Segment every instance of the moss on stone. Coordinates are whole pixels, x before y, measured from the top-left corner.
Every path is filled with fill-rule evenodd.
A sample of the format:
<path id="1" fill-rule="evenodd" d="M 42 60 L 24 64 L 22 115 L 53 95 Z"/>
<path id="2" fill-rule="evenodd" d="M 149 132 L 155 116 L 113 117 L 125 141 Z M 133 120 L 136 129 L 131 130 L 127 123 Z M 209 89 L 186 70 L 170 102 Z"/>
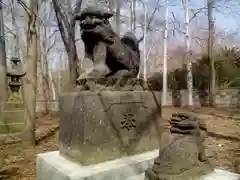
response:
<path id="1" fill-rule="evenodd" d="M 2 116 L 0 119 L 0 133 L 2 134 L 9 133 L 22 132 L 25 126 L 25 111 L 24 104 L 21 97 L 17 95 L 11 94 L 10 94 L 8 98 L 8 101 L 4 103 Z"/>

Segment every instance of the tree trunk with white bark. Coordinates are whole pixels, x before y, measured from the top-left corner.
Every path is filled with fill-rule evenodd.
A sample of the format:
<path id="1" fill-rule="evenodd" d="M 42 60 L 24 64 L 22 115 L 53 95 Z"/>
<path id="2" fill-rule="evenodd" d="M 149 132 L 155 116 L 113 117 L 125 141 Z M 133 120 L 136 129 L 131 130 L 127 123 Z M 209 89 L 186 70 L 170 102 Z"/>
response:
<path id="1" fill-rule="evenodd" d="M 188 104 L 189 106 L 193 106 L 193 85 L 192 68 L 192 58 L 190 50 L 190 45 L 189 28 L 189 0 L 184 0 L 184 4 L 185 18 L 185 42 L 186 56 L 185 56 L 187 60 L 187 78 L 188 96 Z"/>
<path id="2" fill-rule="evenodd" d="M 168 50 L 168 17 L 169 13 L 168 4 L 169 3 L 168 0 L 165 0 L 165 20 L 164 37 L 163 54 L 163 79 L 162 96 L 162 106 L 167 105 L 167 91 L 168 87 L 167 80 L 167 66 L 168 52 L 167 54 Z"/>
<path id="3" fill-rule="evenodd" d="M 6 53 L 5 40 L 4 26 L 3 9 L 3 5 L 2 0 L 0 0 L 0 102 L 3 103 L 7 98 L 7 89 L 8 91 L 7 78 L 6 74 L 7 72 Z"/>

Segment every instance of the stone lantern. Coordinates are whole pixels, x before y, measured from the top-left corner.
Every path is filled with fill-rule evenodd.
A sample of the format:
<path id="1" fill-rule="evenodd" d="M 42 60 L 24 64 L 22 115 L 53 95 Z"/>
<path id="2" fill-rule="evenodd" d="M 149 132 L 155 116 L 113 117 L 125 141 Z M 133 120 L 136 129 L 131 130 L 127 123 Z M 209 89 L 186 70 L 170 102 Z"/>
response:
<path id="1" fill-rule="evenodd" d="M 25 76 L 26 72 L 24 72 L 21 68 L 21 62 L 19 58 L 15 57 L 14 56 L 11 60 L 12 66 L 9 70 L 8 68 L 7 75 L 10 79 L 9 83 L 8 84 L 12 93 L 15 95 L 19 93 L 19 90 L 22 85 L 22 82 L 20 81 L 23 76 Z"/>

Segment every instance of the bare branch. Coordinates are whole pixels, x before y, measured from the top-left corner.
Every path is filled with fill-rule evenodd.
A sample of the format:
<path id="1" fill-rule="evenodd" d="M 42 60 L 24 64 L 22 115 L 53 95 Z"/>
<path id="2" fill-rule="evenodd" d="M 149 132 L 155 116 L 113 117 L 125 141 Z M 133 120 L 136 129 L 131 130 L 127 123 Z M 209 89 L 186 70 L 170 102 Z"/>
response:
<path id="1" fill-rule="evenodd" d="M 53 4 L 53 6 L 56 16 L 58 26 L 65 48 L 66 52 L 67 50 L 69 65 L 70 74 L 70 78 L 69 85 L 71 86 L 75 84 L 76 82 L 77 77 L 79 76 L 78 69 L 78 60 L 75 38 L 75 27 L 76 21 L 75 16 L 80 10 L 82 2 L 82 0 L 78 0 L 75 8 L 73 12 L 71 8 L 71 14 L 69 11 L 69 16 L 62 17 L 64 16 L 64 13 L 63 13 L 59 3 L 58 0 L 52 0 Z"/>
<path id="2" fill-rule="evenodd" d="M 42 24 L 44 24 L 43 21 L 42 21 L 37 13 L 32 11 L 22 0 L 17 0 L 18 4 L 23 7 L 23 8 L 26 12 L 28 15 L 29 17 L 31 14 L 31 13 L 35 16 L 37 17 L 35 18 L 39 18 L 39 22 Z"/>
<path id="3" fill-rule="evenodd" d="M 21 6 L 23 7 L 24 10 L 27 12 L 28 15 L 30 15 L 32 13 L 32 10 L 22 0 L 17 0 L 17 2 Z M 34 13 L 35 13 L 35 12 Z M 36 15 L 36 14 L 35 15 Z"/>
<path id="4" fill-rule="evenodd" d="M 74 12 L 73 10 L 72 16 L 70 20 L 68 31 L 69 35 L 69 41 L 70 39 L 73 43 L 73 45 L 72 43 L 73 47 L 70 47 L 76 49 L 75 38 L 75 28 L 76 20 L 75 18 L 76 16 L 79 12 L 82 4 L 82 0 L 78 0 L 75 7 Z"/>
<path id="5" fill-rule="evenodd" d="M 60 10 L 61 12 L 61 9 L 59 8 L 57 0 L 52 0 L 53 4 L 53 6 L 55 13 L 57 21 L 58 26 L 60 33 L 61 36 L 65 47 L 67 52 L 69 52 L 69 48 L 68 48 L 69 46 L 67 37 L 65 33 L 64 25 L 61 19 L 61 17 L 59 13 Z"/>
<path id="6" fill-rule="evenodd" d="M 191 38 L 193 39 L 205 41 L 208 39 L 206 38 L 194 37 Z"/>
<path id="7" fill-rule="evenodd" d="M 181 30 L 180 29 L 180 23 L 176 18 L 174 12 L 171 12 L 173 19 L 174 20 L 169 20 L 172 22 L 173 28 L 173 37 L 175 35 L 175 31 L 176 29 L 179 33 L 184 34 L 186 33 Z M 176 26 L 177 24 L 177 28 Z"/>
<path id="8" fill-rule="evenodd" d="M 55 29 L 57 30 L 53 30 L 55 31 L 47 38 L 51 39 L 55 34 L 55 33 L 59 32 L 59 29 Z"/>
<path id="9" fill-rule="evenodd" d="M 73 11 L 74 15 L 79 12 L 82 4 L 82 0 L 78 0 L 75 6 L 74 13 Z"/>
<path id="10" fill-rule="evenodd" d="M 59 0 L 53 0 L 52 3 L 53 1 L 53 6 L 56 14 L 58 14 L 58 16 L 63 23 L 63 24 L 65 27 L 69 26 L 69 22 L 66 15 L 64 13 L 63 8 L 61 8 L 61 4 L 57 1 Z"/>
<path id="11" fill-rule="evenodd" d="M 151 16 L 150 17 L 147 27 L 147 29 L 149 29 L 152 22 L 154 18 L 155 14 L 159 8 L 158 6 L 160 1 L 161 0 L 158 0 L 157 3 L 157 4 Z"/>
<path id="12" fill-rule="evenodd" d="M 49 54 L 49 53 L 56 43 L 56 37 L 55 37 L 53 42 L 51 46 L 48 47 L 46 53 Z"/>
<path id="13" fill-rule="evenodd" d="M 72 16 L 70 20 L 70 28 L 73 28 L 74 30 L 75 33 L 75 26 L 76 20 L 75 22 L 76 19 L 75 18 L 76 16 L 79 12 L 81 8 L 82 2 L 82 0 L 78 0 L 75 6 L 74 11 L 73 10 Z"/>
<path id="14" fill-rule="evenodd" d="M 158 0 L 157 3 L 157 4 L 150 17 L 147 25 L 147 31 L 149 31 L 150 27 L 156 13 L 159 8 L 159 4 L 160 0 Z M 138 39 L 138 43 L 139 43 L 143 40 L 145 35 L 143 34 L 139 40 Z"/>
<path id="15" fill-rule="evenodd" d="M 9 33 L 13 35 L 15 39 L 16 35 L 16 34 L 13 33 L 12 30 L 5 25 L 4 24 L 4 28 L 5 28 L 9 31 L 5 32 L 5 34 Z"/>
<path id="16" fill-rule="evenodd" d="M 190 10 L 193 12 L 193 16 L 189 19 L 189 23 L 200 13 L 205 9 L 207 9 L 207 5 L 199 9 L 195 12 L 192 10 L 194 9 Z"/>

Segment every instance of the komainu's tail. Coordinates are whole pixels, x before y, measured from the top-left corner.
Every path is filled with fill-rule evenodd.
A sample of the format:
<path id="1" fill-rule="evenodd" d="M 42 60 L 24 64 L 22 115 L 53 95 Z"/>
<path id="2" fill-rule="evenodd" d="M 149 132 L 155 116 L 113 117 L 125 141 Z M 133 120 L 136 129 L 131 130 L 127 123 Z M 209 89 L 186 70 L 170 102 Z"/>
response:
<path id="1" fill-rule="evenodd" d="M 137 74 L 139 72 L 140 64 L 140 57 L 139 42 L 134 34 L 135 33 L 129 32 L 125 33 L 124 35 L 121 39 L 122 43 L 129 49 L 129 53 L 132 54 L 129 56 L 131 56 L 130 60 L 133 65 L 132 65 L 136 71 Z"/>
<path id="2" fill-rule="evenodd" d="M 121 37 L 121 41 L 133 51 L 137 54 L 138 58 L 139 59 L 140 59 L 140 55 L 139 44 L 137 39 L 135 35 L 133 34 L 135 33 L 130 32 L 126 32 L 122 38 Z"/>

